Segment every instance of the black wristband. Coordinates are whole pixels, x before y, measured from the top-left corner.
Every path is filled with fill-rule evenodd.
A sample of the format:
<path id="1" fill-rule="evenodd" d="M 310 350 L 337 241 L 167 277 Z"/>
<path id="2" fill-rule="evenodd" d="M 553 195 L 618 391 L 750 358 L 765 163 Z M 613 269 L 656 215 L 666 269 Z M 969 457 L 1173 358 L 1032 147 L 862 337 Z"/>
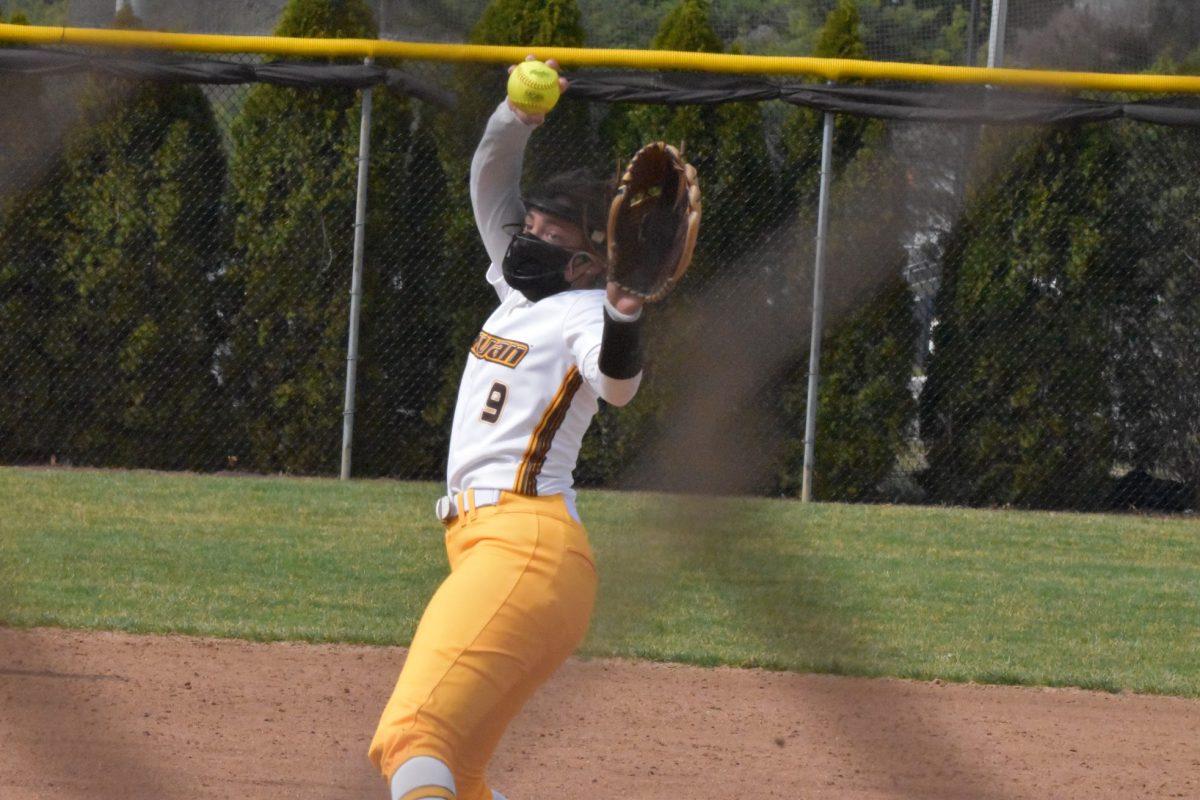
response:
<path id="1" fill-rule="evenodd" d="M 642 317 L 630 322 L 616 321 L 605 308 L 604 313 L 604 324 L 599 362 L 600 372 L 610 378 L 621 380 L 635 377 L 642 369 Z"/>

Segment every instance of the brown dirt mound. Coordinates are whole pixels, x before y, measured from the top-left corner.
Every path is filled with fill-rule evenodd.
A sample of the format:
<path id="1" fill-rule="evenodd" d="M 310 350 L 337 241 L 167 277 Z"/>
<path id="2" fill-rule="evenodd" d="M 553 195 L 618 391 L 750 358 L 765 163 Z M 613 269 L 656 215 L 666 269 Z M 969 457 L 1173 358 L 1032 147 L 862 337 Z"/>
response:
<path id="1" fill-rule="evenodd" d="M 1200 797 L 1200 702 L 1178 698 L 818 676 L 596 660 L 569 662 L 516 721 L 493 763 L 492 782 L 513 800 L 624 798 L 715 800 L 770 798 L 1067 798 Z M 8 800 L 59 798 L 386 798 L 385 786 L 364 757 L 373 727 L 403 660 L 403 649 L 272 644 L 180 637 L 150 637 L 44 629 L 25 631 L 0 629 L 0 796 Z"/>

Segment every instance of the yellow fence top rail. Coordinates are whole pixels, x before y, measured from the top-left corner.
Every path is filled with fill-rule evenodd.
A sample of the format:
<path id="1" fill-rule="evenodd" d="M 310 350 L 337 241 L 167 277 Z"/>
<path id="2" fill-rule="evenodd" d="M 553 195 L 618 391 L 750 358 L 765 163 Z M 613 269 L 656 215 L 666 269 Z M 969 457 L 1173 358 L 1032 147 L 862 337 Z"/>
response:
<path id="1" fill-rule="evenodd" d="M 213 53 L 255 53 L 281 56 L 379 58 L 431 61 L 513 63 L 532 53 L 541 59 L 555 58 L 565 67 L 593 67 L 813 76 L 833 81 L 854 79 L 1144 93 L 1200 94 L 1200 76 L 1101 73 L 946 66 L 857 60 L 640 50 L 421 43 L 366 39 L 330 39 L 166 33 L 162 32 L 0 24 L 0 42 Z"/>

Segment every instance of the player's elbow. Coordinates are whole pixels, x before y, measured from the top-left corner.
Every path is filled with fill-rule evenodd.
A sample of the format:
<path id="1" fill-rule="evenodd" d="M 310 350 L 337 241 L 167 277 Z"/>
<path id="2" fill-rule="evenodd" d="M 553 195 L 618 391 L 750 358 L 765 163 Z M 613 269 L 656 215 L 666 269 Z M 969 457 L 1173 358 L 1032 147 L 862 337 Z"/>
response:
<path id="1" fill-rule="evenodd" d="M 632 401 L 640 385 L 642 374 L 640 371 L 631 378 L 622 379 L 601 375 L 600 397 L 608 404 L 619 407 L 623 407 Z"/>

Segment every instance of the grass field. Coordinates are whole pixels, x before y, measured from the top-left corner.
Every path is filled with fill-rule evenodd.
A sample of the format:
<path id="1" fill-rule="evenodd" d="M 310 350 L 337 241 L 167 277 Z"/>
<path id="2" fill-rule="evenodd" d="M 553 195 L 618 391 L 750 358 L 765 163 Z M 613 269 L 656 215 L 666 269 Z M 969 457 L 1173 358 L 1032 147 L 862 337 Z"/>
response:
<path id="1" fill-rule="evenodd" d="M 909 507 L 831 505 L 755 499 L 721 500 L 593 491 L 581 494 L 580 507 L 599 557 L 601 600 L 583 653 L 692 663 L 997 683 L 1064 685 L 1200 697 L 1200 520 Z M 246 638 L 405 644 L 424 604 L 445 571 L 439 526 L 430 512 L 439 486 L 396 482 L 206 476 L 138 472 L 0 468 L 0 623 Z"/>

